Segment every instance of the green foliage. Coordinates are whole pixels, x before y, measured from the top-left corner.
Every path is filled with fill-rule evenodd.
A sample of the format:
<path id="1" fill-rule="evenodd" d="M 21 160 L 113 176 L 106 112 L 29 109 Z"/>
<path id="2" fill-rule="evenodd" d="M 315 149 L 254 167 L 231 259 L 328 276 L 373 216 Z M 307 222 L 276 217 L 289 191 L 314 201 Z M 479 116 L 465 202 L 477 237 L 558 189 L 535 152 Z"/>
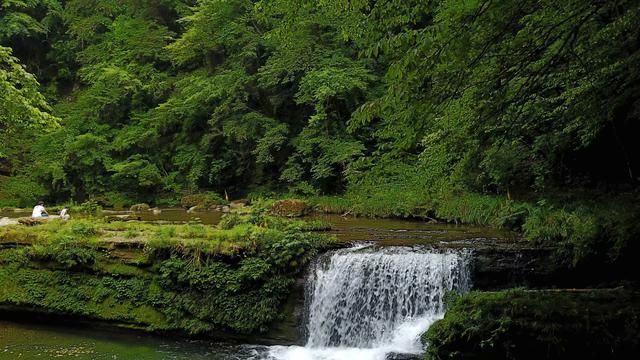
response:
<path id="1" fill-rule="evenodd" d="M 6 156 L 4 144 L 12 144 L 9 140 L 16 132 L 25 131 L 29 129 L 44 129 L 58 126 L 58 119 L 48 113 L 50 109 L 43 95 L 39 92 L 37 80 L 32 74 L 26 71 L 17 58 L 13 57 L 11 48 L 0 46 L 0 110 L 0 140 L 4 145 L 0 152 L 0 157 Z M 0 27 L 5 30 L 2 24 L 7 16 L 0 18 Z"/>
<path id="2" fill-rule="evenodd" d="M 504 227 L 519 230 L 522 225 L 529 214 L 529 204 L 516 202 L 511 200 L 473 194 L 451 194 L 440 199 L 436 208 L 436 216 L 443 218 L 449 219 L 457 223 L 475 224 L 482 225 L 489 225 L 497 227 Z"/>
<path id="3" fill-rule="evenodd" d="M 602 250 L 613 259 L 628 246 L 634 226 L 615 219 L 622 207 L 606 206 L 609 215 L 599 215 L 592 203 L 580 209 L 557 202 L 552 210 L 535 203 L 550 194 L 585 189 L 583 201 L 596 192 L 616 196 L 637 191 L 640 147 L 634 136 L 639 131 L 640 55 L 640 5 L 632 0 L 590 1 L 434 1 L 256 1 L 37 1 L 10 1 L 0 7 L 0 137 L 4 145 L 0 172 L 11 177 L 0 182 L 0 203 L 7 205 L 29 205 L 43 197 L 50 202 L 96 200 L 106 206 L 122 207 L 140 202 L 177 205 L 179 194 L 202 194 L 210 190 L 212 198 L 186 201 L 194 205 L 222 204 L 216 193 L 242 198 L 251 189 L 266 189 L 263 194 L 288 190 L 292 196 L 315 199 L 321 209 L 370 216 L 416 216 L 521 229 L 536 242 L 562 243 L 580 259 Z M 43 126 L 56 123 L 43 93 L 64 126 L 43 132 Z M 600 244 L 603 238 L 611 238 L 610 246 Z"/>
<path id="4" fill-rule="evenodd" d="M 86 238 L 97 234 L 98 232 L 91 222 L 75 222 L 75 220 L 71 226 L 71 231 L 73 234 L 81 236 Z"/>
<path id="5" fill-rule="evenodd" d="M 49 244 L 43 245 L 35 245 L 26 251 L 26 255 L 31 261 L 46 262 L 53 262 L 63 268 L 68 269 L 77 269 L 90 268 L 95 262 L 97 256 L 95 250 L 83 246 L 79 246 L 78 242 L 71 236 L 60 236 Z M 73 232 L 81 231 L 75 235 L 78 235 L 83 237 L 87 235 L 83 232 L 88 228 L 81 227 L 72 229 Z"/>
<path id="6" fill-rule="evenodd" d="M 633 181 L 631 156 L 632 138 L 615 134 L 617 128 L 635 129 L 632 119 L 637 119 L 637 112 L 632 109 L 637 100 L 631 93 L 637 90 L 636 73 L 638 46 L 628 43 L 638 38 L 638 4 L 634 2 L 567 1 L 558 6 L 552 1 L 459 2 L 455 1 L 426 2 L 414 1 L 400 2 L 391 0 L 372 3 L 360 2 L 346 8 L 342 1 L 329 1 L 326 7 L 335 13 L 350 12 L 344 27 L 348 37 L 363 45 L 365 54 L 388 62 L 385 94 L 361 107 L 355 115 L 350 128 L 360 131 L 380 120 L 381 124 L 376 125 L 380 148 L 418 152 L 428 167 L 435 166 L 438 176 L 451 177 L 476 190 L 521 191 L 580 180 L 578 174 L 601 180 Z M 589 160 L 582 157 L 595 151 L 605 153 L 615 161 L 615 166 L 607 167 L 617 175 L 602 178 L 597 169 L 579 164 Z M 624 90 L 614 93 L 608 91 L 612 85 Z M 567 155 L 578 161 L 565 161 Z"/>
<path id="7" fill-rule="evenodd" d="M 46 189 L 41 184 L 26 176 L 17 176 L 13 177 L 10 177 L 0 183 L 0 203 L 4 204 L 4 206 L 29 207 L 34 206 L 39 201 L 44 198 L 47 193 Z"/>
<path id="8" fill-rule="evenodd" d="M 640 326 L 639 318 L 638 297 L 636 292 L 623 290 L 543 291 L 530 291 L 518 289 L 492 293 L 472 292 L 456 299 L 449 308 L 443 320 L 435 322 L 423 336 L 423 340 L 426 344 L 426 359 L 560 359 L 568 356 L 586 359 L 617 358 L 633 357 L 640 345 L 635 334 Z"/>
<path id="9" fill-rule="evenodd" d="M 277 228 L 252 225 L 250 217 L 225 231 L 201 225 L 157 226 L 143 224 L 86 222 L 74 220 L 59 223 L 52 221 L 35 228 L 0 229 L 0 239 L 32 236 L 39 239 L 30 246 L 3 250 L 0 255 L 0 285 L 4 290 L 0 295 L 0 305 L 35 308 L 45 312 L 86 317 L 139 327 L 151 331 L 172 330 L 192 334 L 226 331 L 241 334 L 268 331 L 270 324 L 282 318 L 282 308 L 293 284 L 305 265 L 321 249 L 331 245 L 331 239 L 323 235 L 305 233 L 301 221 L 292 227 L 276 221 Z M 150 259 L 142 262 L 119 258 L 118 251 L 107 250 L 111 237 L 136 232 L 135 239 L 145 239 L 143 251 Z"/>
<path id="10" fill-rule="evenodd" d="M 598 199 L 590 203 L 585 201 L 560 208 L 541 202 L 533 208 L 523 227 L 526 236 L 540 245 L 562 244 L 561 255 L 565 261 L 575 264 L 601 259 L 602 262 L 616 262 L 624 259 L 631 260 L 636 244 L 635 240 L 640 232 L 637 219 L 638 215 L 637 200 L 634 195 L 627 194 L 618 198 Z"/>
<path id="11" fill-rule="evenodd" d="M 97 198 L 96 199 L 97 202 L 104 205 L 104 206 L 111 207 L 118 210 L 122 209 L 126 209 L 133 205 L 135 201 L 128 197 L 126 194 L 118 192 L 108 192 Z"/>
<path id="12" fill-rule="evenodd" d="M 94 200 L 90 199 L 82 203 L 75 208 L 74 209 L 84 214 L 91 215 L 97 215 L 97 214 L 101 209 L 100 205 Z"/>

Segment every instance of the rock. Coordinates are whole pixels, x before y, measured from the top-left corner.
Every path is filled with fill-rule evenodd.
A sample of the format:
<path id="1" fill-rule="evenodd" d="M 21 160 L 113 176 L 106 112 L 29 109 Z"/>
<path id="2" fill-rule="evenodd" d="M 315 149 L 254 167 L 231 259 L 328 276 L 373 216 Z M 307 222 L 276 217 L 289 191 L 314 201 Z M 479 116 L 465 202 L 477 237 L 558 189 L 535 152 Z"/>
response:
<path id="1" fill-rule="evenodd" d="M 144 203 L 139 203 L 141 204 L 136 204 L 131 206 L 130 209 L 130 211 L 135 212 L 139 212 L 148 211 L 150 210 L 150 206 L 148 204 Z"/>
<path id="2" fill-rule="evenodd" d="M 230 205 L 231 209 L 235 209 L 242 208 L 248 205 L 249 204 L 249 200 L 247 199 L 238 199 L 240 200 L 235 200 L 230 202 L 229 207 Z"/>
<path id="3" fill-rule="evenodd" d="M 298 217 L 303 216 L 307 214 L 309 209 L 308 205 L 302 200 L 296 199 L 286 199 L 284 200 L 280 200 L 275 202 L 272 207 L 271 210 L 272 213 L 279 216 L 294 217 Z"/>
<path id="4" fill-rule="evenodd" d="M 391 352 L 393 353 L 388 353 L 385 358 L 385 360 L 418 360 L 422 359 L 422 356 L 415 354 L 405 354 L 397 353 Z"/>
<path id="5" fill-rule="evenodd" d="M 182 207 L 188 209 L 197 206 L 201 207 L 205 209 L 211 209 L 218 205 L 224 203 L 224 200 L 214 193 L 195 193 L 197 194 L 186 195 L 182 197 L 181 202 Z"/>
<path id="6" fill-rule="evenodd" d="M 17 219 L 13 219 L 6 217 L 2 217 L 4 218 L 0 218 L 0 226 L 14 225 L 19 223 Z"/>
<path id="7" fill-rule="evenodd" d="M 22 218 L 18 218 L 17 222 L 23 225 L 30 226 L 38 225 L 43 223 L 46 221 L 45 218 L 36 218 L 28 217 L 24 217 Z"/>
<path id="8" fill-rule="evenodd" d="M 222 212 L 226 213 L 230 212 L 230 209 L 232 209 L 228 206 L 223 206 L 221 210 Z"/>
<path id="9" fill-rule="evenodd" d="M 188 209 L 187 212 L 190 213 L 204 211 L 208 210 L 206 208 L 200 205 L 195 205 L 197 206 L 193 206 Z"/>
<path id="10" fill-rule="evenodd" d="M 158 208 L 152 208 L 151 210 L 154 215 L 158 215 L 162 213 L 162 210 Z"/>
<path id="11" fill-rule="evenodd" d="M 109 222 L 116 221 L 132 221 L 141 220 L 141 217 L 133 215 L 129 215 L 125 214 L 126 215 L 114 215 L 106 216 L 104 217 L 105 221 Z"/>

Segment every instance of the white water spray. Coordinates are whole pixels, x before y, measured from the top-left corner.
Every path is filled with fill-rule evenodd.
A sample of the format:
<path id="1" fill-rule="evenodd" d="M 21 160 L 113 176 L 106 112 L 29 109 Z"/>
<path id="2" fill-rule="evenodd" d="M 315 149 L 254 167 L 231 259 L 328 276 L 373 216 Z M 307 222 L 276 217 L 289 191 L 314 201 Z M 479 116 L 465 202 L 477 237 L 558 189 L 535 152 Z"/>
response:
<path id="1" fill-rule="evenodd" d="M 444 296 L 449 290 L 466 291 L 470 288 L 468 263 L 469 251 L 422 251 L 409 248 L 389 247 L 377 249 L 348 249 L 334 252 L 328 260 L 319 259 L 308 279 L 309 293 L 308 306 L 307 343 L 305 347 L 293 346 L 289 347 L 277 346 L 271 349 L 269 358 L 280 360 L 345 360 L 383 360 L 388 353 L 418 354 L 423 350 L 418 337 L 436 320 L 444 315 Z"/>

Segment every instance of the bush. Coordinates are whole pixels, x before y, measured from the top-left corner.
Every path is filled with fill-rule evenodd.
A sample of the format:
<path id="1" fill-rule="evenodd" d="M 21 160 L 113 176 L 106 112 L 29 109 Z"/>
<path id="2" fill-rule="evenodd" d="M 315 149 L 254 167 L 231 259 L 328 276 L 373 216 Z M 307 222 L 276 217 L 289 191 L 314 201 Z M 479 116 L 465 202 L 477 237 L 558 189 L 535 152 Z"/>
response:
<path id="1" fill-rule="evenodd" d="M 97 229 L 93 226 L 93 224 L 86 222 L 73 222 L 71 226 L 71 231 L 74 235 L 78 235 L 82 237 L 88 237 L 96 235 L 98 233 Z"/>
<path id="2" fill-rule="evenodd" d="M 78 206 L 75 210 L 76 210 L 84 214 L 91 215 L 95 215 L 102 209 L 99 205 L 96 200 L 91 199 L 84 202 Z"/>
<path id="3" fill-rule="evenodd" d="M 303 200 L 295 199 L 286 199 L 277 201 L 272 205 L 271 209 L 271 213 L 279 216 L 294 217 L 298 217 L 306 215 L 308 213 L 309 209 L 308 205 Z"/>

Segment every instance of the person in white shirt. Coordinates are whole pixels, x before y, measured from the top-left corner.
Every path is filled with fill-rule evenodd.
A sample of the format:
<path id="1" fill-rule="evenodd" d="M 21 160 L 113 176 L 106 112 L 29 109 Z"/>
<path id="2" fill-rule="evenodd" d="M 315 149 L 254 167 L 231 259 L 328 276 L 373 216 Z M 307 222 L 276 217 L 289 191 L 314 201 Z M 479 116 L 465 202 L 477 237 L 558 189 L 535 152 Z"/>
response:
<path id="1" fill-rule="evenodd" d="M 70 215 L 68 213 L 68 209 L 69 208 L 65 207 L 61 210 L 60 214 L 60 218 L 64 220 L 68 220 L 70 217 Z"/>
<path id="2" fill-rule="evenodd" d="M 38 218 L 47 217 L 49 216 L 44 207 L 44 203 L 43 201 L 39 201 L 37 205 L 33 208 L 32 214 L 32 218 Z"/>

